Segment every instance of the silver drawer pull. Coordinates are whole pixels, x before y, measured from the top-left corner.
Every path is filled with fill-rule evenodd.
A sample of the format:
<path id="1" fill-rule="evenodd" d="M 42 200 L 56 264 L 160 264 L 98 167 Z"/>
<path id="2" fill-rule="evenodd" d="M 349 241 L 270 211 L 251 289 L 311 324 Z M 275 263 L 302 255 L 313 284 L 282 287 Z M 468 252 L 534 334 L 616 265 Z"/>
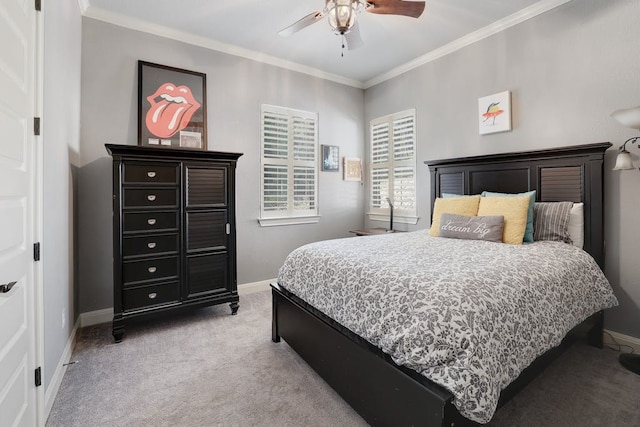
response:
<path id="1" fill-rule="evenodd" d="M 154 249 L 156 247 L 156 243 L 155 242 L 151 242 L 147 244 L 148 248 L 150 249 Z"/>
<path id="2" fill-rule="evenodd" d="M 152 202 L 156 200 L 156 195 L 151 194 L 147 196 L 147 199 Z"/>
<path id="3" fill-rule="evenodd" d="M 150 171 L 146 173 L 149 178 L 154 178 L 156 176 L 156 172 L 154 171 Z"/>
<path id="4" fill-rule="evenodd" d="M 148 295 L 149 299 L 155 299 L 157 297 L 157 293 L 153 292 L 155 293 L 149 293 Z"/>
<path id="5" fill-rule="evenodd" d="M 150 273 L 155 273 L 157 270 L 158 269 L 154 266 L 150 267 L 148 269 L 149 274 Z"/>
<path id="6" fill-rule="evenodd" d="M 147 221 L 149 225 L 155 225 L 156 223 L 156 219 L 152 218 L 151 219 L 147 219 L 149 220 Z"/>

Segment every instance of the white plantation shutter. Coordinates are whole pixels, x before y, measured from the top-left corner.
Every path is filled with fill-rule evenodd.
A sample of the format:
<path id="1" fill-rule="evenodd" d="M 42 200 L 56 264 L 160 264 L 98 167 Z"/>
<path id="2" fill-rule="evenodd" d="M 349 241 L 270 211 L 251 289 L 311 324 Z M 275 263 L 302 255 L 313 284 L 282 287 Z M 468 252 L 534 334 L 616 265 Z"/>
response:
<path id="1" fill-rule="evenodd" d="M 293 206 L 295 211 L 306 211 L 311 213 L 315 213 L 316 203 L 316 188 L 315 169 L 312 167 L 302 167 L 294 167 L 294 189 L 293 191 L 294 195 Z"/>
<path id="2" fill-rule="evenodd" d="M 394 214 L 409 216 L 415 216 L 417 211 L 415 200 L 416 196 L 415 155 L 416 136 L 415 127 L 415 111 L 413 109 L 372 120 L 370 125 L 371 137 L 371 182 L 370 213 L 388 215 L 389 206 L 385 198 L 389 197 L 394 205 Z"/>
<path id="3" fill-rule="evenodd" d="M 271 213 L 276 212 L 287 212 L 288 208 L 288 174 L 287 167 L 268 165 L 263 166 L 263 211 Z"/>
<path id="4" fill-rule="evenodd" d="M 393 195 L 393 199 L 394 207 L 400 211 L 415 212 L 415 196 L 416 192 L 415 183 L 415 175 L 413 166 L 403 166 L 401 167 L 394 167 L 393 172 L 393 186 L 394 190 Z"/>
<path id="5" fill-rule="evenodd" d="M 260 215 L 261 219 L 307 217 L 318 216 L 317 188 L 317 114 L 269 105 L 262 105 L 262 146 L 261 169 L 261 194 Z"/>
<path id="6" fill-rule="evenodd" d="M 386 122 L 371 125 L 371 155 L 372 193 L 371 200 L 372 206 L 378 208 L 382 207 L 389 195 L 389 136 L 390 125 Z"/>

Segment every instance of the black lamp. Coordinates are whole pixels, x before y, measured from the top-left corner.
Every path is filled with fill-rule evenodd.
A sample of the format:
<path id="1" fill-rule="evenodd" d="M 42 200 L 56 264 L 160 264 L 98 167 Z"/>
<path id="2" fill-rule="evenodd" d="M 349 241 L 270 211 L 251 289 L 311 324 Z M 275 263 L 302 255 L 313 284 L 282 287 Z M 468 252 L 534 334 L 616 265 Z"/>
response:
<path id="1" fill-rule="evenodd" d="M 627 127 L 640 130 L 640 106 L 631 108 L 618 110 L 611 114 L 618 122 Z M 626 149 L 626 143 L 630 144 L 637 143 L 640 137 L 633 137 L 624 142 L 616 159 L 614 170 L 623 170 L 634 169 L 632 161 L 631 155 Z M 619 360 L 622 366 L 640 376 L 640 354 L 627 354 L 619 355 Z"/>

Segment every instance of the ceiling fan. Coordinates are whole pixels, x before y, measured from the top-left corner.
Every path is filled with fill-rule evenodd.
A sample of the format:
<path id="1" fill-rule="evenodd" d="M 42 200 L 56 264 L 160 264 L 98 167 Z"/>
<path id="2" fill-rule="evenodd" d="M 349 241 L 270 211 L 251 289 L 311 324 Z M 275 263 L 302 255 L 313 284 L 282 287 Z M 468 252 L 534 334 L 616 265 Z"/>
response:
<path id="1" fill-rule="evenodd" d="M 328 22 L 335 34 L 343 36 L 349 50 L 357 49 L 363 45 L 358 26 L 356 15 L 364 10 L 370 13 L 400 15 L 416 18 L 420 17 L 425 8 L 425 1 L 384 0 L 325 0 L 325 8 L 321 11 L 311 13 L 277 33 L 282 36 L 289 36 L 328 16 Z"/>

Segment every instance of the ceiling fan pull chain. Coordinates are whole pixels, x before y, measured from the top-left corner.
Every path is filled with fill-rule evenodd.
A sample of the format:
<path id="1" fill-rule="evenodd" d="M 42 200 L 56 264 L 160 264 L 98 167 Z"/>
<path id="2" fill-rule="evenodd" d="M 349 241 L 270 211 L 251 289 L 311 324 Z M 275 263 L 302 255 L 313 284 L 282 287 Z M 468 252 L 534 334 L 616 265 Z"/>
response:
<path id="1" fill-rule="evenodd" d="M 343 33 L 342 36 L 342 46 L 341 57 L 344 57 L 345 39 L 345 37 Z"/>

